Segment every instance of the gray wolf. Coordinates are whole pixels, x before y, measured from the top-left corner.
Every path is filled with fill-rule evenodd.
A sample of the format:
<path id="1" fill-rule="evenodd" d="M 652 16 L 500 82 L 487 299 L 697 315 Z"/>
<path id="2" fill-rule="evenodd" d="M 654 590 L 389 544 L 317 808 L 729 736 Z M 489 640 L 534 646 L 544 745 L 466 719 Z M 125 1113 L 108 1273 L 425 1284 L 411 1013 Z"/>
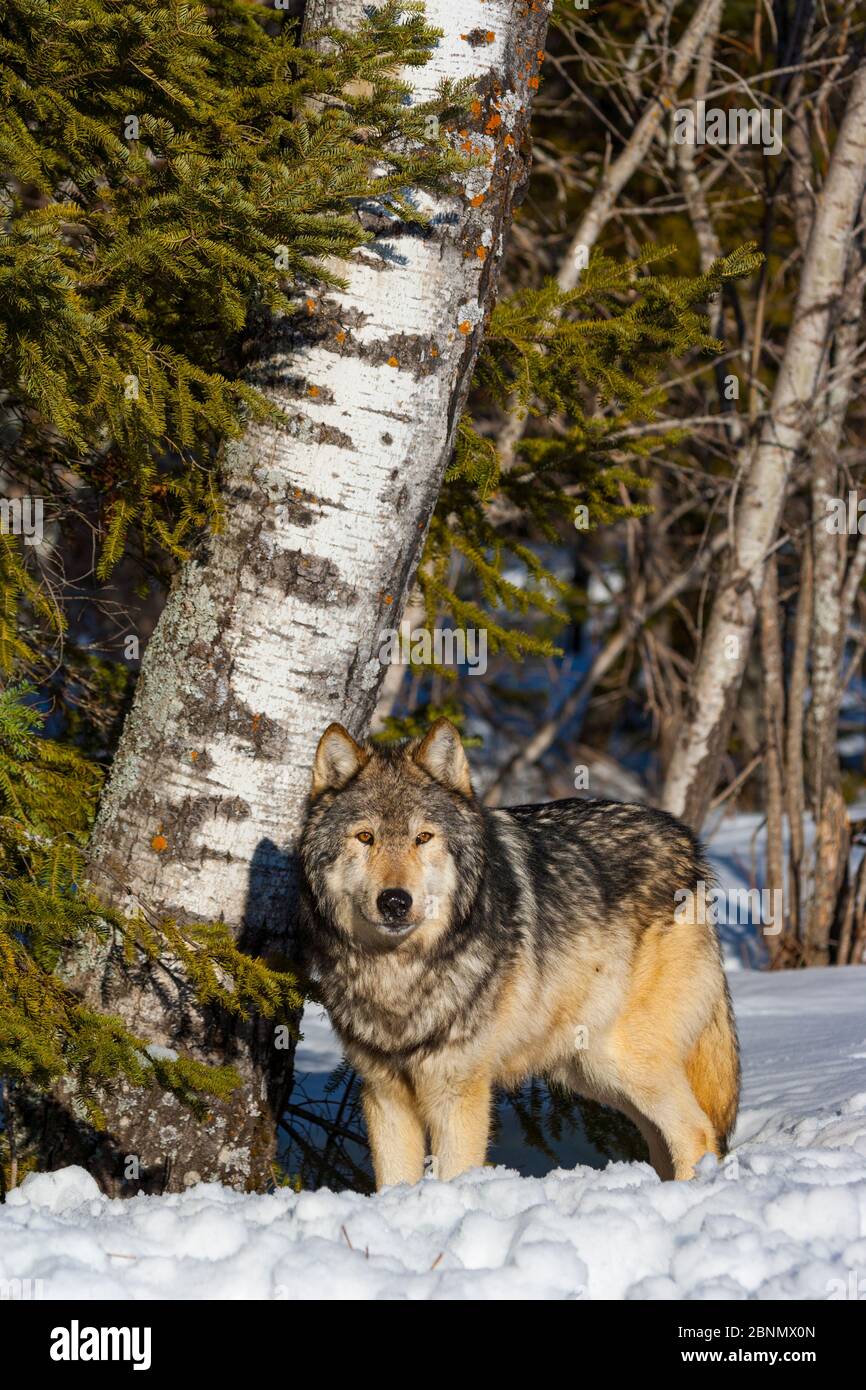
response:
<path id="1" fill-rule="evenodd" d="M 660 1177 L 689 1178 L 703 1153 L 725 1154 L 738 1107 L 739 1065 L 736 1031 L 714 926 L 675 915 L 675 894 L 711 877 L 694 834 L 670 815 L 647 807 L 590 799 L 489 810 L 475 799 L 460 735 L 451 723 L 440 719 L 423 738 L 390 748 L 358 743 L 336 723 L 323 733 L 315 758 L 310 806 L 300 843 L 301 899 L 299 930 L 302 968 L 315 980 L 349 1060 L 359 1073 L 377 1187 L 421 1179 L 429 1140 L 436 1175 L 446 1180 L 485 1161 L 494 1087 L 514 1087 L 532 1075 L 617 1108 L 639 1126 Z"/>

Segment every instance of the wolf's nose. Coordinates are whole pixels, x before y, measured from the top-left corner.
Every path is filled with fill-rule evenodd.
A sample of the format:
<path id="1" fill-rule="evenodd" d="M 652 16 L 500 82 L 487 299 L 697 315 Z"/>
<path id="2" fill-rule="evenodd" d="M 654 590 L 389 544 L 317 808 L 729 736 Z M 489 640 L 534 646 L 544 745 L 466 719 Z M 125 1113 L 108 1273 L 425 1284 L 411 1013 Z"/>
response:
<path id="1" fill-rule="evenodd" d="M 401 921 L 406 917 L 412 905 L 412 896 L 404 890 L 396 888 L 382 890 L 377 899 L 377 907 L 385 918 L 392 921 Z"/>

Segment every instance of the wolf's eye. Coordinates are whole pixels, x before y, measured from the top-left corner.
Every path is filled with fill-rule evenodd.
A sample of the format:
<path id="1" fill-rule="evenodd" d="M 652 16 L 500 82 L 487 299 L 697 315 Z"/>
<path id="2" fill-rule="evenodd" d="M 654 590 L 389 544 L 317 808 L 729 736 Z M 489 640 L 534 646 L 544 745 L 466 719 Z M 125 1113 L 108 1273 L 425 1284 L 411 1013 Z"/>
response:
<path id="1" fill-rule="evenodd" d="M 430 841 L 433 837 L 432 832 L 420 832 L 416 837 L 416 844 L 421 845 Z"/>
<path id="2" fill-rule="evenodd" d="M 374 835 L 369 831 L 365 830 L 357 833 L 356 838 L 362 843 L 366 845 L 372 844 L 374 840 Z"/>

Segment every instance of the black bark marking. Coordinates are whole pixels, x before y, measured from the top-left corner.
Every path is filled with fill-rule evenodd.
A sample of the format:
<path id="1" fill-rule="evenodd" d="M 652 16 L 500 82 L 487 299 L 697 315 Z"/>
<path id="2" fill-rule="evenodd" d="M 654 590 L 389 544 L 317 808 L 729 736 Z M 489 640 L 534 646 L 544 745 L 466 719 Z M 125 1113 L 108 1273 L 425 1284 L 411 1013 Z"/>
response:
<path id="1" fill-rule="evenodd" d="M 315 441 L 319 444 L 326 444 L 352 451 L 357 451 L 351 436 L 335 427 L 322 423 L 315 426 Z"/>
<path id="2" fill-rule="evenodd" d="M 174 859 L 188 860 L 195 857 L 192 840 L 206 822 L 221 817 L 229 821 L 243 821 L 250 817 L 251 809 L 248 803 L 239 796 L 202 795 L 185 797 L 179 804 L 160 810 L 160 833 L 168 842 L 166 851 L 154 850 L 154 854 L 167 853 Z"/>
<path id="3" fill-rule="evenodd" d="M 325 557 L 294 550 L 286 550 L 270 556 L 259 553 L 251 565 L 254 573 L 266 581 L 281 587 L 286 595 L 293 594 L 310 603 L 316 603 L 326 607 L 341 607 L 354 606 L 358 599 L 356 588 L 344 580 L 337 565 Z"/>

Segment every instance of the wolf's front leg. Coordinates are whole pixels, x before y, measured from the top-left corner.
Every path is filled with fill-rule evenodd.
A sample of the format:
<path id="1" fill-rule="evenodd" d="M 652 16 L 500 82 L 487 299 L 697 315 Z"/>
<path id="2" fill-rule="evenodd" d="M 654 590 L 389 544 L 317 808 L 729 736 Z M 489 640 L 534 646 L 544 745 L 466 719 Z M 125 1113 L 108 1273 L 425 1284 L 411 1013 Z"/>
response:
<path id="1" fill-rule="evenodd" d="M 469 1081 L 453 1082 L 446 1087 L 437 1087 L 435 1096 L 422 1096 L 422 1103 L 430 1132 L 431 1148 L 434 1159 L 434 1176 L 445 1181 L 469 1169 L 483 1165 L 486 1158 L 491 1116 L 492 1088 L 489 1077 L 479 1076 Z"/>
<path id="2" fill-rule="evenodd" d="M 403 1183 L 414 1184 L 423 1177 L 425 1150 L 425 1136 L 414 1095 L 408 1086 L 398 1078 L 390 1077 L 364 1081 L 362 1102 L 372 1156 L 377 1190 L 385 1186 Z"/>

